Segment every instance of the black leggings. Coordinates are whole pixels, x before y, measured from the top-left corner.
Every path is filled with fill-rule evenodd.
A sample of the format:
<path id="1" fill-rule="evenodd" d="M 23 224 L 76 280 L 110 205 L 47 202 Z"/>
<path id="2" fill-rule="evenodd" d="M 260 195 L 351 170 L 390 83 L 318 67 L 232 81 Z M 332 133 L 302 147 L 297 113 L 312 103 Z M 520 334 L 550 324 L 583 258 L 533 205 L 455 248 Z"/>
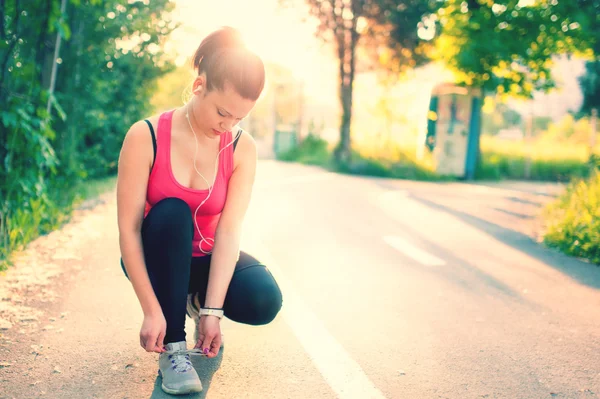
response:
<path id="1" fill-rule="evenodd" d="M 192 240 L 194 229 L 190 208 L 183 200 L 176 198 L 167 198 L 154 205 L 144 220 L 142 226 L 142 238 L 145 262 L 150 280 L 165 317 L 167 325 L 165 343 L 184 341 L 186 336 L 185 331 L 186 302 L 188 293 L 197 293 L 201 305 L 203 307 L 207 288 L 211 256 L 192 257 Z M 263 325 L 272 321 L 282 307 L 282 294 L 271 273 L 255 258 L 241 251 L 225 298 L 224 307 L 225 316 L 236 322 L 254 325 Z M 125 268 L 121 260 L 121 265 L 126 276 Z"/>

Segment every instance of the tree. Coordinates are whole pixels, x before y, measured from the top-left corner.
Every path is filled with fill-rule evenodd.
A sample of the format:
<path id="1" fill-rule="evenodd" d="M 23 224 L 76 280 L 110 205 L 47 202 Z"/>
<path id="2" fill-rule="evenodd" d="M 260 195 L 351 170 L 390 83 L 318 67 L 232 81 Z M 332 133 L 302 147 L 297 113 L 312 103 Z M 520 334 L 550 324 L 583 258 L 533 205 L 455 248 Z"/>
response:
<path id="1" fill-rule="evenodd" d="M 561 54 L 579 54 L 589 57 L 593 56 L 593 48 L 597 46 L 599 2 L 586 0 L 570 1 L 543 0 L 531 1 L 507 0 L 486 1 L 481 0 L 448 0 L 436 13 L 435 18 L 441 28 L 432 58 L 441 61 L 457 73 L 459 83 L 483 88 L 487 93 L 496 93 L 526 98 L 531 98 L 533 91 L 548 91 L 556 85 L 551 75 L 552 57 Z"/>
<path id="2" fill-rule="evenodd" d="M 359 38 L 359 33 L 357 29 L 358 21 L 366 12 L 367 1 L 357 0 L 322 0 L 307 0 L 312 14 L 318 18 L 320 22 L 319 29 L 321 38 L 334 41 L 339 62 L 339 81 L 340 87 L 339 96 L 342 108 L 342 117 L 340 127 L 340 141 L 335 151 L 335 158 L 339 164 L 349 164 L 351 151 L 350 130 L 352 111 L 352 105 L 353 83 L 355 75 L 356 59 L 355 61 L 356 48 Z"/>
<path id="3" fill-rule="evenodd" d="M 325 41 L 334 43 L 339 61 L 339 82 L 340 86 L 339 95 L 342 112 L 340 127 L 340 140 L 334 152 L 335 158 L 338 163 L 343 165 L 350 163 L 351 151 L 351 143 L 350 130 L 352 114 L 353 86 L 357 64 L 357 47 L 362 39 L 366 53 L 376 57 L 380 57 L 380 51 L 385 43 L 393 50 L 389 54 L 401 55 L 403 60 L 408 61 L 402 64 L 413 66 L 418 62 L 414 56 L 414 49 L 419 41 L 416 33 L 418 22 L 422 20 L 420 13 L 425 7 L 418 6 L 420 2 L 416 0 L 397 1 L 391 0 L 306 0 L 311 15 L 317 18 L 319 22 L 316 36 Z M 395 44 L 392 49 L 389 45 L 387 30 L 392 27 L 394 21 L 402 21 L 402 24 L 396 24 L 396 31 L 406 33 L 406 40 Z M 289 0 L 279 0 L 283 5 L 287 5 Z"/>
<path id="4" fill-rule="evenodd" d="M 376 61 L 373 68 L 392 80 L 402 75 L 409 70 L 430 61 L 429 54 L 433 47 L 432 39 L 435 34 L 435 21 L 433 17 L 441 4 L 438 0 L 406 0 L 402 1 L 376 0 L 378 12 L 368 18 L 362 37 L 362 43 L 361 47 L 369 55 L 369 59 L 362 62 Z"/>
<path id="5" fill-rule="evenodd" d="M 65 170 L 78 175 L 100 177 L 116 172 L 118 155 L 124 134 L 133 123 L 151 112 L 149 105 L 158 78 L 175 69 L 169 57 L 162 50 L 161 46 L 175 26 L 171 21 L 170 14 L 175 5 L 167 0 L 143 1 L 111 0 L 77 6 L 71 6 L 68 10 L 69 29 L 72 33 L 71 40 L 66 42 L 59 71 L 56 97 L 65 110 L 69 110 L 67 120 L 54 124 L 60 133 L 57 151 L 61 153 Z"/>
<path id="6" fill-rule="evenodd" d="M 592 58 L 598 51 L 600 35 L 600 2 L 596 0 L 449 0 L 439 3 L 440 7 L 429 15 L 425 15 L 419 27 L 419 35 L 425 39 L 432 39 L 433 46 L 424 48 L 433 61 L 439 61 L 454 72 L 458 84 L 482 89 L 482 95 L 499 94 L 501 98 L 507 96 L 531 98 L 535 91 L 547 92 L 556 85 L 551 73 L 553 56 L 564 54 L 577 54 Z M 395 42 L 402 43 L 402 37 L 393 35 Z"/>
<path id="7" fill-rule="evenodd" d="M 483 113 L 482 124 L 482 130 L 485 134 L 494 135 L 498 134 L 503 129 L 518 127 L 521 127 L 522 123 L 522 118 L 520 113 L 510 108 L 505 103 L 497 103 L 495 106 L 491 107 L 488 111 Z"/>
<path id="8" fill-rule="evenodd" d="M 91 176 L 105 176 L 114 172 L 122 139 L 129 126 L 149 110 L 148 103 L 157 78 L 171 68 L 159 46 L 174 27 L 168 15 L 174 4 L 168 0 L 60 0 L 0 0 L 0 166 L 0 265 L 12 248 L 56 227 L 63 220 L 64 210 L 69 208 L 75 194 L 74 188 L 81 179 Z M 57 34 L 62 41 L 58 50 Z M 55 91 L 50 90 L 54 80 Z M 47 103 L 53 105 L 48 112 Z"/>

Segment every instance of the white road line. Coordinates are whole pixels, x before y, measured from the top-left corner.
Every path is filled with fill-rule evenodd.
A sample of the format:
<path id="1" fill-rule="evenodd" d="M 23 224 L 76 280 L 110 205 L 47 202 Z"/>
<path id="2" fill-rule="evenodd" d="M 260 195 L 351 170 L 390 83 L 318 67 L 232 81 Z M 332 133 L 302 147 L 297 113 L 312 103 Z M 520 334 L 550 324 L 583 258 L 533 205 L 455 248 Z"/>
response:
<path id="1" fill-rule="evenodd" d="M 426 252 L 415 246 L 409 242 L 400 237 L 396 236 L 384 236 L 383 238 L 385 242 L 397 250 L 401 252 L 405 255 L 426 266 L 442 266 L 446 264 L 445 261 Z"/>
<path id="2" fill-rule="evenodd" d="M 262 243 L 257 243 L 257 246 L 251 246 L 257 255 L 273 274 L 283 294 L 283 306 L 281 313 L 288 324 L 321 374 L 339 398 L 385 399 L 385 397 L 368 378 L 358 363 L 352 359 L 342 346 L 328 331 L 318 318 L 304 303 L 300 296 L 296 293 L 272 258 L 269 252 Z"/>

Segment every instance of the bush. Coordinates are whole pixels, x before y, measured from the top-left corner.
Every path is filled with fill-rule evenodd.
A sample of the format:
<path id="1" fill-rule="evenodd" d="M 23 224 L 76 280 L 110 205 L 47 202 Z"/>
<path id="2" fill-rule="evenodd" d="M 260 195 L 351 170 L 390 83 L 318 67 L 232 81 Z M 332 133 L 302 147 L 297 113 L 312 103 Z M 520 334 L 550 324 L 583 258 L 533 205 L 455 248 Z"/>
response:
<path id="1" fill-rule="evenodd" d="M 176 5 L 166 0 L 155 0 L 151 5 L 141 6 L 139 2 L 107 1 L 71 1 L 66 13 L 62 13 L 56 2 L 28 2 L 22 18 L 5 18 L 6 31 L 12 33 L 0 45 L 4 71 L 0 78 L 0 270 L 9 264 L 11 253 L 26 245 L 38 236 L 58 228 L 67 218 L 78 198 L 77 189 L 84 181 L 115 175 L 120 148 L 125 133 L 134 122 L 149 115 L 148 100 L 155 88 L 155 81 L 173 68 L 173 62 L 160 46 L 176 26 L 169 15 Z M 44 44 L 49 41 L 53 43 L 58 32 L 65 43 L 60 48 L 60 65 L 55 76 L 54 91 L 50 93 L 47 78 L 55 63 L 53 46 Z M 2 16 L 21 15 L 19 1 L 2 2 Z M 127 48 L 130 37 L 146 36 L 150 39 L 132 48 Z M 106 18 L 107 10 L 114 10 L 113 17 Z M 148 51 L 154 45 L 158 51 Z"/>
<path id="2" fill-rule="evenodd" d="M 571 141 L 553 141 L 541 138 L 536 140 L 529 145 L 523 142 L 504 141 L 490 136 L 482 136 L 481 145 L 481 162 L 479 163 L 476 178 L 481 179 L 525 179 L 525 159 L 530 156 L 531 162 L 529 180 L 568 182 L 574 178 L 584 178 L 589 176 L 590 166 L 589 146 Z"/>
<path id="3" fill-rule="evenodd" d="M 73 210 L 86 200 L 93 198 L 113 189 L 116 184 L 116 175 L 105 178 L 85 181 L 75 184 L 63 179 L 58 179 L 51 182 L 51 186 L 46 188 L 49 191 L 36 198 L 27 196 L 23 194 L 18 197 L 21 207 L 4 212 L 0 211 L 0 271 L 5 270 L 11 263 L 10 255 L 15 251 L 19 250 L 38 237 L 49 233 L 59 228 L 70 219 Z"/>
<path id="4" fill-rule="evenodd" d="M 303 139 L 299 145 L 283 153 L 277 154 L 277 159 L 285 161 L 294 161 L 314 165 L 327 166 L 331 161 L 331 155 L 328 149 L 328 143 L 316 135 L 310 134 Z"/>
<path id="5" fill-rule="evenodd" d="M 544 235 L 544 242 L 548 245 L 559 249 L 567 254 L 588 259 L 591 263 L 600 264 L 600 172 L 596 171 L 590 179 L 575 181 L 570 184 L 564 194 L 554 202 L 548 205 L 544 212 L 546 231 Z"/>
<path id="6" fill-rule="evenodd" d="M 407 179 L 420 180 L 440 180 L 446 178 L 433 172 L 431 160 L 417 160 L 416 156 L 412 156 L 410 151 L 403 151 L 396 146 L 391 146 L 385 149 L 362 146 L 352 151 L 352 162 L 348 165 L 337 165 L 327 142 L 319 137 L 311 134 L 306 137 L 299 145 L 284 153 L 278 154 L 277 159 L 285 161 L 291 161 L 314 165 L 318 165 L 330 170 L 342 173 L 358 175 Z"/>

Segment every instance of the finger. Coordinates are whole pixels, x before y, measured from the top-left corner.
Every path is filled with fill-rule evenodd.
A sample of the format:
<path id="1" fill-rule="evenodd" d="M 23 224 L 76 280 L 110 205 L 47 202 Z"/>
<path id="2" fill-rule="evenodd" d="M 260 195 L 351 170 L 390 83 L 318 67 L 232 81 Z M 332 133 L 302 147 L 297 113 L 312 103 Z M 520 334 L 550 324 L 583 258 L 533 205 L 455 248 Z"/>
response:
<path id="1" fill-rule="evenodd" d="M 201 348 L 202 351 L 205 355 L 209 353 L 213 339 L 211 336 L 207 336 L 203 341 Z"/>
<path id="2" fill-rule="evenodd" d="M 216 338 L 212 341 L 211 346 L 209 351 L 210 352 L 206 355 L 210 358 L 216 357 L 218 355 L 220 348 L 221 344 L 220 339 Z"/>
<path id="3" fill-rule="evenodd" d="M 194 348 L 197 349 L 201 349 L 202 347 L 202 343 L 204 342 L 205 336 L 204 334 L 199 333 L 198 337 L 198 341 L 196 343 Z"/>
<path id="4" fill-rule="evenodd" d="M 151 352 L 153 352 L 155 348 L 156 344 L 156 337 L 153 337 L 151 336 L 147 338 L 145 342 L 145 346 L 146 351 Z"/>
<path id="5" fill-rule="evenodd" d="M 157 342 L 157 346 L 159 350 L 158 352 L 161 353 L 165 351 L 164 344 L 165 332 L 162 332 L 162 330 L 158 337 Z"/>
<path id="6" fill-rule="evenodd" d="M 141 336 L 140 339 L 140 344 L 142 348 L 146 351 L 150 351 L 148 349 L 148 342 L 149 342 L 147 337 L 145 336 Z"/>

